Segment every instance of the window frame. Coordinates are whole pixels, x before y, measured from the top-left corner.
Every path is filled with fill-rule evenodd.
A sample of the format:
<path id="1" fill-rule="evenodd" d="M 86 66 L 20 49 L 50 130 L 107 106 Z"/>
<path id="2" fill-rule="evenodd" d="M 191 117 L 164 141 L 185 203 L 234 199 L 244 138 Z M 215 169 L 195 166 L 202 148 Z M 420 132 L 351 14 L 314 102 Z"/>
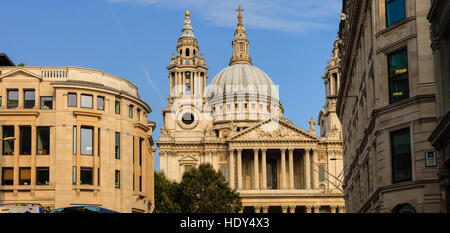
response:
<path id="1" fill-rule="evenodd" d="M 78 95 L 77 93 L 68 93 L 67 102 L 67 106 L 70 107 L 77 107 L 78 105 L 78 103 L 77 99 Z M 73 96 L 75 97 L 75 101 L 74 105 L 69 104 L 72 102 L 70 100 L 72 99 L 69 97 Z"/>
<path id="2" fill-rule="evenodd" d="M 14 109 L 18 108 L 19 104 L 19 89 L 7 89 L 7 109 Z M 17 92 L 17 100 L 13 99 L 10 98 L 10 93 L 12 92 Z M 15 105 L 11 105 L 10 102 L 10 101 L 14 101 Z"/>
<path id="3" fill-rule="evenodd" d="M 94 103 L 93 95 L 91 94 L 81 94 L 80 97 L 80 107 L 82 108 L 93 109 L 94 105 L 93 101 Z M 90 99 L 90 106 L 83 106 L 83 97 L 89 97 Z"/>
<path id="4" fill-rule="evenodd" d="M 50 185 L 50 167 L 36 167 L 36 185 Z M 46 181 L 42 182 L 40 182 L 39 176 L 41 171 L 47 171 L 48 175 L 46 176 L 48 177 Z"/>
<path id="5" fill-rule="evenodd" d="M 93 156 L 94 154 L 94 127 L 90 126 L 81 126 L 80 129 L 80 155 Z M 91 141 L 91 153 L 84 153 L 83 150 L 83 131 L 85 130 L 90 130 L 91 134 L 92 134 L 90 139 Z M 87 144 L 86 146 L 88 146 Z"/>
<path id="6" fill-rule="evenodd" d="M 24 89 L 23 94 L 23 108 L 26 109 L 31 109 L 35 108 L 36 97 L 36 93 L 35 89 Z M 27 95 L 25 95 L 29 92 L 33 92 L 33 99 L 31 100 L 27 100 Z M 27 108 L 27 102 L 31 102 L 32 104 L 32 106 L 28 106 Z"/>
<path id="7" fill-rule="evenodd" d="M 403 20 L 407 17 L 406 6 L 406 1 L 404 0 L 385 0 L 385 14 L 386 26 L 387 28 Z M 403 3 L 404 17 L 397 20 L 393 22 L 389 23 L 389 13 L 388 15 L 389 9 L 388 11 L 389 7 L 387 7 L 391 4 L 394 4 L 395 1 L 403 1 Z"/>
<path id="8" fill-rule="evenodd" d="M 40 96 L 40 109 L 43 110 L 52 110 L 53 108 L 53 96 Z M 43 99 L 47 98 L 51 99 L 51 106 L 48 108 L 42 107 L 47 105 L 43 104 L 46 103 L 44 102 L 49 100 L 45 100 Z"/>
<path id="9" fill-rule="evenodd" d="M 51 137 L 51 131 L 50 133 L 51 127 L 49 126 L 39 126 L 37 127 L 36 128 L 36 155 L 50 155 Z M 43 147 L 42 150 L 43 151 L 39 152 L 39 142 L 40 136 L 39 131 L 47 128 L 48 130 L 48 148 L 45 152 L 44 149 Z"/>
<path id="10" fill-rule="evenodd" d="M 402 48 L 397 50 L 386 55 L 387 61 L 387 68 L 388 88 L 389 100 L 389 104 L 392 104 L 408 98 L 410 97 L 409 72 L 408 50 L 406 46 Z M 403 73 L 392 75 L 391 76 L 391 71 L 394 67 L 391 63 L 391 58 L 396 55 L 399 55 L 404 52 L 405 53 L 406 67 L 397 70 L 401 71 L 405 69 L 407 70 Z M 408 92 L 406 94 L 402 94 L 403 97 L 395 98 L 395 93 L 399 93 L 393 91 L 393 86 L 396 84 L 401 83 L 401 81 L 404 81 L 407 85 L 405 90 Z"/>
<path id="11" fill-rule="evenodd" d="M 101 110 L 104 111 L 105 109 L 105 97 L 103 96 L 97 96 L 97 110 Z M 99 99 L 103 100 L 102 101 L 102 106 L 103 107 L 99 108 Z"/>
<path id="12" fill-rule="evenodd" d="M 394 184 L 404 182 L 412 181 L 413 179 L 413 165 L 412 156 L 413 158 L 411 147 L 411 132 L 410 127 L 406 127 L 398 130 L 392 131 L 389 133 L 390 139 L 390 150 L 392 179 L 392 183 Z M 410 155 L 406 155 L 406 153 L 394 155 L 394 137 L 400 135 L 405 132 L 407 132 L 408 137 L 407 138 L 409 143 L 408 148 L 409 152 L 407 153 Z M 399 168 L 396 168 L 396 160 L 397 158 L 397 161 L 399 156 L 406 157 L 402 158 L 409 163 L 409 168 L 402 168 L 405 169 L 409 169 L 409 177 L 402 179 L 397 178 L 396 171 Z M 404 159 L 407 157 L 408 159 Z"/>

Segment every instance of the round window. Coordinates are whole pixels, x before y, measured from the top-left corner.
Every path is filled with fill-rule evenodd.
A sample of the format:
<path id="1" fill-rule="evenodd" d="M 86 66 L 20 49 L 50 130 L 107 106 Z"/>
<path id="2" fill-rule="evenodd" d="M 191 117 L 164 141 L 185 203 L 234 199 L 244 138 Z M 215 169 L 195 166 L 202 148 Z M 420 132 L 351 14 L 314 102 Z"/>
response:
<path id="1" fill-rule="evenodd" d="M 182 122 L 187 125 L 189 125 L 193 123 L 195 119 L 194 118 L 193 114 L 188 112 L 186 113 L 184 113 L 182 117 Z"/>

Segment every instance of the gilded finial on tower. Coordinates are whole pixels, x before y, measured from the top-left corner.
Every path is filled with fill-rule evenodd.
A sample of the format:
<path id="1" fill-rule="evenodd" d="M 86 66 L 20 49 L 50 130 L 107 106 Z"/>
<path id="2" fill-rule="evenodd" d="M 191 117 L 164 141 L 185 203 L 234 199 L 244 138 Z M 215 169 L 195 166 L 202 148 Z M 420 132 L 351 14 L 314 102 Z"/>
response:
<path id="1" fill-rule="evenodd" d="M 238 9 L 235 10 L 239 12 L 238 19 L 238 26 L 242 26 L 243 25 L 242 21 L 242 17 L 241 12 L 245 10 L 243 9 L 242 9 L 240 5 L 239 5 Z"/>
<path id="2" fill-rule="evenodd" d="M 186 18 L 185 20 L 185 24 L 190 24 L 191 23 L 190 18 L 190 13 L 188 9 L 185 14 Z"/>

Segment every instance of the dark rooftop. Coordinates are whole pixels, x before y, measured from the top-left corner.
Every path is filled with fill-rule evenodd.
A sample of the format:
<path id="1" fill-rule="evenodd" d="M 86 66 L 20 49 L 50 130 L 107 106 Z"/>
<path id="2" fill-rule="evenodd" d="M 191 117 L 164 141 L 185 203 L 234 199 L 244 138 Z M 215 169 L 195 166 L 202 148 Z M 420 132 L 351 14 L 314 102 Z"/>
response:
<path id="1" fill-rule="evenodd" d="M 5 53 L 0 53 L 0 66 L 15 66 L 15 65 Z"/>

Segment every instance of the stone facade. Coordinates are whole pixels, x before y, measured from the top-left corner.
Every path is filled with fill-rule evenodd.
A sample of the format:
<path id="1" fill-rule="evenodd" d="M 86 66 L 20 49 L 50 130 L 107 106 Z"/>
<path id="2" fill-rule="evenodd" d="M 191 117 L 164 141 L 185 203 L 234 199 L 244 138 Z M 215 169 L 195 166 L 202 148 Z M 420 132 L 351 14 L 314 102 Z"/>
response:
<path id="1" fill-rule="evenodd" d="M 328 132 L 321 137 L 316 137 L 315 121 L 311 118 L 309 131 L 301 129 L 283 116 L 283 108 L 278 99 L 278 95 L 270 78 L 261 70 L 253 66 L 248 50 L 249 41 L 246 37 L 246 32 L 242 22 L 241 8 L 239 8 L 238 23 L 233 41 L 233 56 L 230 61 L 230 65 L 218 74 L 206 88 L 207 68 L 205 60 L 199 50 L 198 42 L 194 35 L 188 13 L 177 48 L 177 55 L 173 55 L 168 67 L 170 84 L 170 93 L 168 106 L 163 110 L 164 124 L 161 129 L 161 136 L 157 144 L 160 150 L 160 170 L 174 181 L 180 181 L 184 172 L 203 163 L 210 163 L 214 168 L 222 173 L 231 187 L 239 192 L 243 202 L 243 212 L 265 213 L 270 212 L 290 213 L 299 212 L 317 213 L 322 212 L 340 213 L 345 212 L 343 195 L 338 177 L 342 170 L 342 145 L 340 139 L 340 124 L 331 124 L 337 127 L 329 130 L 336 136 L 327 138 Z M 328 122 L 330 106 L 321 118 Z M 337 118 L 329 121 L 334 122 Z"/>
<path id="2" fill-rule="evenodd" d="M 433 161 L 434 148 L 427 140 L 436 126 L 436 87 L 434 78 L 435 74 L 430 36 L 430 25 L 426 18 L 431 6 L 431 1 L 411 0 L 397 0 L 393 1 L 375 0 L 343 0 L 343 12 L 347 17 L 341 21 L 339 34 L 343 41 L 340 50 L 341 63 L 340 67 L 341 81 L 337 104 L 337 113 L 342 122 L 345 178 L 344 184 L 346 207 L 349 212 L 440 212 L 441 197 L 439 188 L 438 169 L 435 156 Z"/>
<path id="3" fill-rule="evenodd" d="M 438 152 L 438 156 L 440 160 L 439 167 L 440 167 L 439 176 L 441 183 L 442 207 L 442 212 L 450 213 L 450 126 L 450 53 L 450 1 L 440 0 L 433 0 L 432 5 L 428 14 L 428 18 L 431 23 L 431 46 L 434 56 L 435 74 L 437 106 L 437 114 L 438 124 L 429 139 Z"/>
<path id="4" fill-rule="evenodd" d="M 0 134 L 2 142 L 0 146 L 1 155 L 0 160 L 0 204 L 17 203 L 35 203 L 51 209 L 80 205 L 95 205 L 121 212 L 151 212 L 154 206 L 154 151 L 152 135 L 155 123 L 147 121 L 147 116 L 151 111 L 150 107 L 140 99 L 136 86 L 125 79 L 113 76 L 97 70 L 73 67 L 29 67 L 1 66 L 0 71 Z"/>

